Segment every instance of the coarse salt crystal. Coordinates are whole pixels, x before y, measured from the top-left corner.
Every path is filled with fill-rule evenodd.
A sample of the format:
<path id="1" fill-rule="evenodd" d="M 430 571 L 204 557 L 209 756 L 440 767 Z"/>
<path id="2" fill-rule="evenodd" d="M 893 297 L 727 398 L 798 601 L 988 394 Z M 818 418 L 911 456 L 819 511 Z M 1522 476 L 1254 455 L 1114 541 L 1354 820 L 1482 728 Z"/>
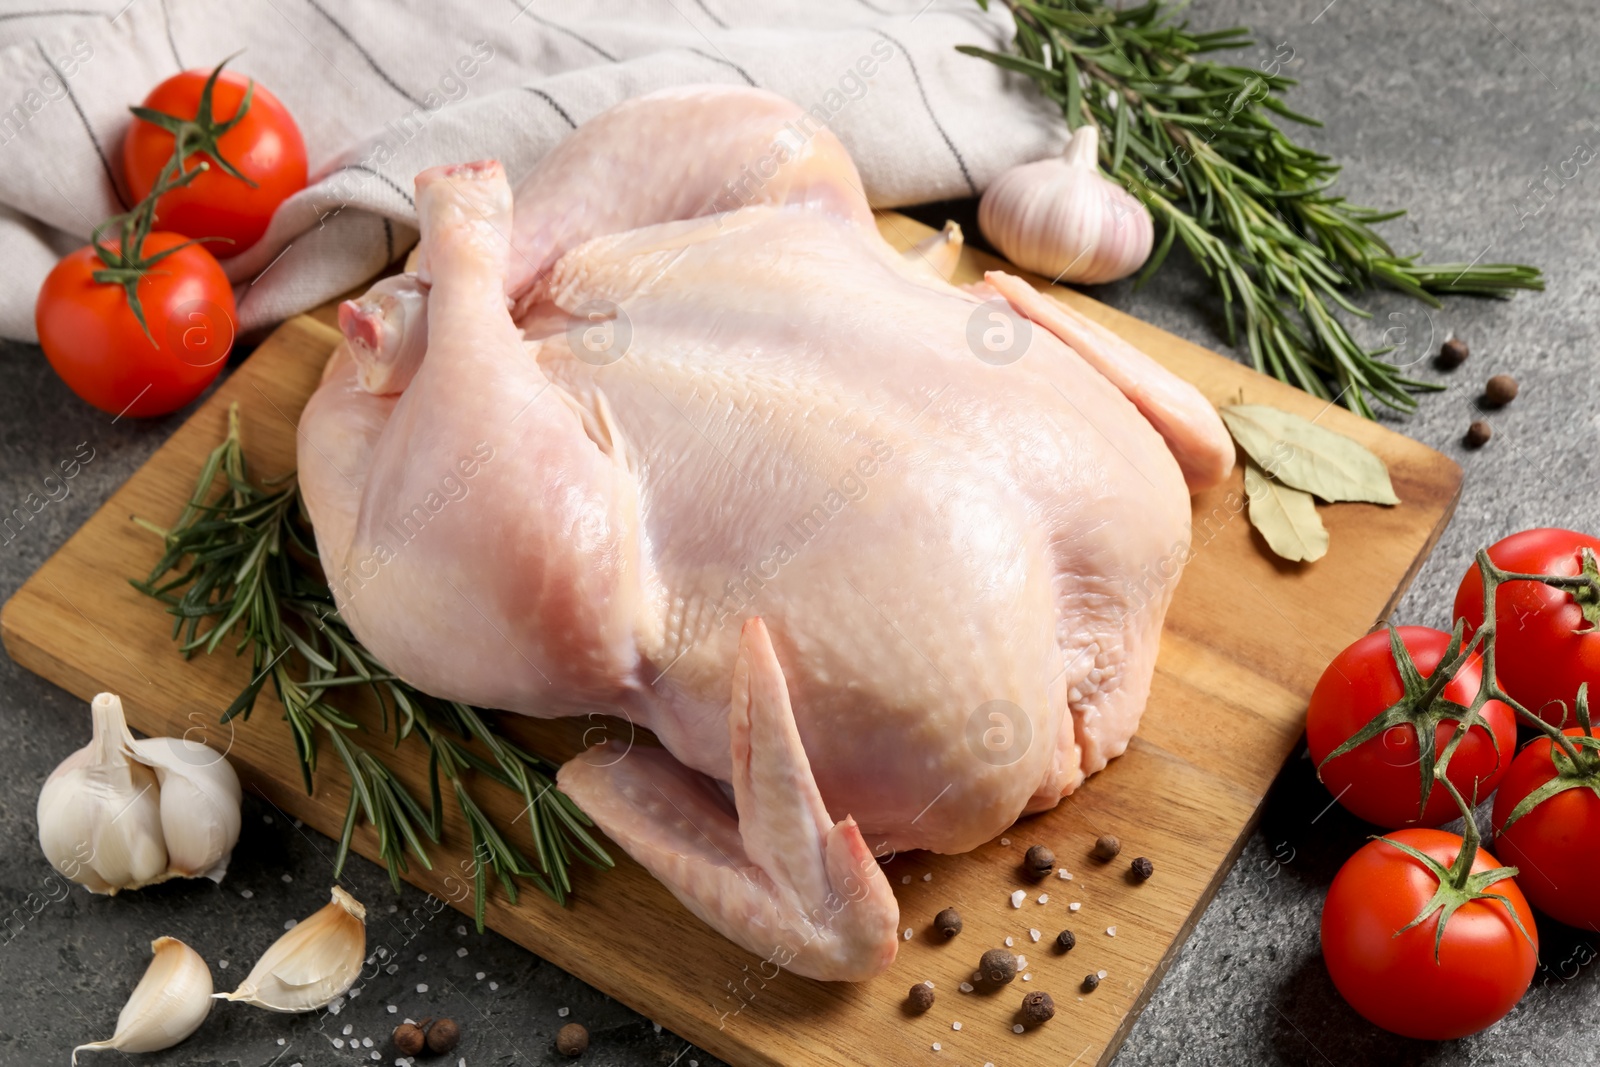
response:
<path id="1" fill-rule="evenodd" d="M 973 992 L 975 987 L 970 983 L 964 981 L 959 984 L 959 988 L 961 992 L 968 993 Z"/>
<path id="2" fill-rule="evenodd" d="M 348 996 L 353 999 L 360 996 L 361 992 L 362 992 L 361 987 L 354 987 L 349 991 Z"/>
<path id="3" fill-rule="evenodd" d="M 274 820 L 270 814 L 264 814 L 262 818 L 263 823 L 268 825 L 272 824 Z"/>
<path id="4" fill-rule="evenodd" d="M 1016 957 L 1016 967 L 1020 970 L 1027 966 L 1027 958 L 1021 954 Z"/>
<path id="5" fill-rule="evenodd" d="M 1068 904 L 1068 906 L 1070 911 L 1077 912 L 1081 907 L 1081 903 L 1075 901 Z"/>
<path id="6" fill-rule="evenodd" d="M 342 1038 L 336 1038 L 332 1040 L 332 1044 L 335 1049 L 342 1049 L 345 1043 Z"/>
<path id="7" fill-rule="evenodd" d="M 1097 976 L 1103 980 L 1107 976 L 1107 971 L 1103 969 L 1097 972 Z"/>
<path id="8" fill-rule="evenodd" d="M 370 1053 L 370 1057 L 372 1061 L 377 1061 L 381 1060 L 382 1054 L 375 1050 Z"/>
<path id="9" fill-rule="evenodd" d="M 463 925 L 458 925 L 455 932 L 459 936 L 465 936 L 467 933 L 467 928 Z"/>
<path id="10" fill-rule="evenodd" d="M 935 983 L 931 980 L 924 980 L 922 984 L 931 989 L 935 988 Z"/>
<path id="11" fill-rule="evenodd" d="M 1041 937 L 1041 931 L 1035 928 L 1030 928 L 1029 935 L 1031 941 L 1038 942 Z"/>
<path id="12" fill-rule="evenodd" d="M 385 969 L 386 973 L 393 975 L 397 973 L 399 969 L 398 964 L 389 964 Z"/>
<path id="13" fill-rule="evenodd" d="M 298 919 L 290 919 L 285 922 L 283 927 L 285 931 L 293 929 L 298 923 Z"/>
<path id="14" fill-rule="evenodd" d="M 1049 894 L 1041 894 L 1037 899 L 1037 903 L 1041 905 L 1047 904 L 1049 900 Z"/>
<path id="15" fill-rule="evenodd" d="M 249 899 L 253 898 L 253 891 L 249 889 L 244 889 L 240 891 L 240 896 L 245 899 Z"/>
<path id="16" fill-rule="evenodd" d="M 925 882 L 931 882 L 933 878 L 932 872 L 924 874 L 922 880 Z"/>
<path id="17" fill-rule="evenodd" d="M 420 994 L 427 993 L 429 988 L 427 984 L 419 983 L 416 987 L 416 992 Z"/>
<path id="18" fill-rule="evenodd" d="M 1023 981 L 1031 981 L 1031 973 L 1025 973 L 1021 976 Z"/>
<path id="19" fill-rule="evenodd" d="M 1060 880 L 1071 880 L 1071 874 L 1064 868 L 1058 870 L 1057 875 Z"/>
<path id="20" fill-rule="evenodd" d="M 661 1033 L 663 1028 L 661 1024 L 657 1023 L 652 1023 L 652 1026 L 654 1033 L 659 1034 Z"/>
<path id="21" fill-rule="evenodd" d="M 904 940 L 909 941 L 913 938 L 913 929 L 908 926 L 903 933 Z"/>
<path id="22" fill-rule="evenodd" d="M 1019 1034 L 1023 1033 L 1024 1029 L 1023 1025 L 1019 1024 L 1014 1024 L 1012 1028 L 1013 1032 Z"/>
<path id="23" fill-rule="evenodd" d="M 498 989 L 498 983 L 495 981 L 491 981 L 489 984 L 489 988 L 493 991 Z"/>
<path id="24" fill-rule="evenodd" d="M 1003 846 L 1009 846 L 1011 842 L 1009 838 L 1003 836 L 1000 840 L 1000 844 Z"/>
<path id="25" fill-rule="evenodd" d="M 558 1016 L 564 1018 L 569 1016 L 570 1012 L 570 1007 L 560 1007 L 557 1012 Z"/>
<path id="26" fill-rule="evenodd" d="M 219 960 L 219 969 L 227 969 L 229 965 L 229 961 L 224 959 L 225 960 Z"/>
<path id="27" fill-rule="evenodd" d="M 464 947 L 459 947 L 456 951 L 457 958 L 465 958 L 468 954 L 468 950 Z"/>
<path id="28" fill-rule="evenodd" d="M 286 873 L 281 876 L 282 881 L 287 884 L 293 882 L 293 875 Z"/>
<path id="29" fill-rule="evenodd" d="M 390 1004 L 386 1006 L 387 1012 L 391 1014 L 397 1013 L 397 1005 Z"/>
<path id="30" fill-rule="evenodd" d="M 286 1044 L 286 1039 L 284 1038 L 277 1039 L 277 1045 L 282 1046 Z"/>
<path id="31" fill-rule="evenodd" d="M 1114 925 L 1107 927 L 1106 932 L 1107 936 L 1116 937 L 1116 928 Z"/>
<path id="32" fill-rule="evenodd" d="M 1020 908 L 1021 904 L 1026 896 L 1026 892 L 1020 889 L 1013 892 L 1010 897 L 1011 905 L 1015 908 Z"/>
<path id="33" fill-rule="evenodd" d="M 426 962 L 427 958 L 425 954 L 419 954 L 417 957 L 417 962 Z"/>
<path id="34" fill-rule="evenodd" d="M 962 1023 L 958 1021 L 954 1021 L 952 1024 L 952 1030 L 956 1031 L 960 1031 L 962 1028 Z"/>
<path id="35" fill-rule="evenodd" d="M 905 885 L 909 885 L 911 883 L 912 879 L 910 875 L 904 875 L 901 879 L 901 883 Z"/>
<path id="36" fill-rule="evenodd" d="M 486 976 L 486 972 L 478 971 L 475 975 L 475 980 L 482 981 Z"/>
<path id="37" fill-rule="evenodd" d="M 933 1042 L 931 1048 L 934 1051 L 940 1051 L 942 1046 L 940 1042 Z"/>
<path id="38" fill-rule="evenodd" d="M 1005 947 L 1012 947 L 1014 943 L 1012 937 L 1007 936 L 1004 941 Z"/>
<path id="39" fill-rule="evenodd" d="M 353 1024 L 346 1024 L 342 1031 L 342 1034 L 347 1036 L 351 1034 L 353 1030 Z"/>
<path id="40" fill-rule="evenodd" d="M 362 1039 L 362 1046 L 366 1048 L 371 1048 L 373 1045 L 373 1039 L 370 1037 L 366 1037 Z"/>

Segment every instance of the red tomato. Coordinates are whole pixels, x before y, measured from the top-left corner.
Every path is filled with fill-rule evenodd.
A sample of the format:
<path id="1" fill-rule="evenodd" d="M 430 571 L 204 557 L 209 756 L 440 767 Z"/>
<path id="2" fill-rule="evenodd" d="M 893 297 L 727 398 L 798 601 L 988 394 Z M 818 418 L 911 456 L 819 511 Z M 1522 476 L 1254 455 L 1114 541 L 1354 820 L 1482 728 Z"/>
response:
<path id="1" fill-rule="evenodd" d="M 212 163 L 211 169 L 186 185 L 162 196 L 155 211 L 159 228 L 192 237 L 226 237 L 235 243 L 213 242 L 207 246 L 218 258 L 227 258 L 245 250 L 262 236 L 279 204 L 307 185 L 306 150 L 297 124 L 279 100 L 257 82 L 248 113 L 238 126 L 221 135 L 217 143 L 223 157 L 257 186 L 252 187 L 220 169 L 204 151 L 191 156 L 184 166 L 192 167 L 204 159 Z M 141 200 L 147 195 L 174 150 L 173 134 L 153 124 L 135 117 L 123 142 L 123 167 L 132 195 Z M 194 119 L 209 71 L 193 70 L 177 74 L 158 85 L 142 103 L 145 107 L 184 119 Z M 221 124 L 234 116 L 250 81 L 244 76 L 224 70 L 213 91 L 212 117 Z"/>
<path id="2" fill-rule="evenodd" d="M 1440 912 L 1436 911 L 1412 929 L 1396 934 L 1421 912 L 1439 887 L 1439 878 L 1419 861 L 1386 842 L 1397 839 L 1449 867 L 1463 842 L 1460 836 L 1430 829 L 1407 829 L 1369 842 L 1345 863 L 1331 885 L 1322 913 L 1321 940 L 1325 961 L 1336 988 L 1357 1012 L 1379 1027 L 1403 1036 L 1431 1040 L 1453 1039 L 1483 1030 L 1507 1014 L 1528 988 L 1537 964 L 1537 933 L 1526 901 L 1514 881 L 1505 878 L 1485 888 L 1507 898 L 1529 936 L 1524 938 L 1500 901 L 1481 899 L 1467 901 L 1448 919 L 1435 962 L 1434 946 Z M 1478 874 L 1500 865 L 1483 849 L 1478 850 L 1471 871 Z"/>
<path id="3" fill-rule="evenodd" d="M 220 371 L 234 340 L 236 313 L 231 286 L 216 259 L 200 245 L 190 245 L 153 265 L 136 287 L 152 339 L 145 334 L 129 305 L 124 287 L 93 281 L 92 274 L 104 265 L 90 246 L 62 258 L 47 277 L 36 302 L 36 323 L 41 345 L 53 368 L 80 398 L 106 412 L 142 417 L 171 413 L 198 396 Z M 185 241 L 184 236 L 154 231 L 145 240 L 142 251 L 150 257 Z"/>
<path id="4" fill-rule="evenodd" d="M 1580 633 L 1587 626 L 1582 609 L 1570 593 L 1532 580 L 1502 583 L 1496 597 L 1496 674 L 1503 691 L 1555 726 L 1573 723 L 1570 712 L 1579 684 L 1586 682 L 1600 696 L 1600 632 Z M 1532 529 L 1507 537 L 1487 550 L 1494 565 L 1513 572 L 1573 575 L 1580 573 L 1582 547 L 1600 553 L 1600 540 L 1581 533 L 1557 529 Z M 1454 606 L 1454 617 L 1466 621 L 1468 637 L 1484 619 L 1483 589 L 1479 570 L 1474 563 L 1462 578 Z"/>
<path id="5" fill-rule="evenodd" d="M 1558 774 L 1551 755 L 1554 743 L 1545 736 L 1531 741 L 1516 757 L 1496 797 L 1492 816 L 1498 851 L 1521 870 L 1517 881 L 1533 905 L 1562 923 L 1593 930 L 1600 919 L 1600 809 L 1600 798 L 1589 787 L 1568 788 L 1546 799 L 1504 830 L 1506 821 L 1522 799 Z M 1563 731 L 1572 738 L 1584 735 L 1581 727 Z"/>
<path id="6" fill-rule="evenodd" d="M 1327 756 L 1387 708 L 1399 701 L 1405 690 L 1393 658 L 1387 629 L 1362 637 L 1339 654 L 1324 671 L 1312 695 L 1307 716 L 1307 743 L 1321 778 L 1342 805 L 1360 818 L 1387 828 L 1415 825 L 1438 826 L 1460 815 L 1448 791 L 1435 784 L 1425 810 L 1419 813 L 1421 789 L 1421 757 L 1415 725 L 1401 722 L 1324 765 Z M 1490 700 L 1481 712 L 1488 729 L 1476 725 L 1452 755 L 1448 778 L 1465 797 L 1487 797 L 1508 770 L 1516 741 L 1515 714 L 1507 704 Z M 1410 626 L 1397 629 L 1423 678 L 1433 675 L 1450 641 L 1450 635 L 1434 629 Z M 1481 661 L 1475 657 L 1464 663 L 1442 692 L 1444 698 L 1467 706 L 1480 687 Z M 1441 752 L 1456 731 L 1456 722 L 1447 720 L 1435 727 L 1436 753 Z"/>

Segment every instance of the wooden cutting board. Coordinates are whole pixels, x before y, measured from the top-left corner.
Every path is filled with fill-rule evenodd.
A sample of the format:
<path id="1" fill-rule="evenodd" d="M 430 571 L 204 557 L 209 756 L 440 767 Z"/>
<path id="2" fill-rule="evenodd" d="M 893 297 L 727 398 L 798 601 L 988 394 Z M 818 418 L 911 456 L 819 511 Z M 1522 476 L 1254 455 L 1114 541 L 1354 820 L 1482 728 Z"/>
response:
<path id="1" fill-rule="evenodd" d="M 1052 812 L 1025 820 L 1000 839 L 964 856 L 901 855 L 887 865 L 910 937 L 889 974 L 862 985 L 825 984 L 771 971 L 696 921 L 657 883 L 617 850 L 619 868 L 605 873 L 579 869 L 577 898 L 563 910 L 530 888 L 515 907 L 495 896 L 487 908 L 488 925 L 732 1064 L 838 1065 L 940 1063 L 1010 1067 L 1106 1063 L 1112 1056 L 1239 852 L 1271 782 L 1299 741 L 1307 697 L 1329 658 L 1388 613 L 1431 549 L 1456 504 L 1462 476 L 1454 462 L 1415 442 L 1065 289 L 1054 294 L 1113 329 L 1192 382 L 1217 404 L 1245 399 L 1296 411 L 1360 440 L 1388 462 L 1401 507 L 1348 504 L 1322 508 L 1332 549 L 1314 566 L 1270 558 L 1243 513 L 1241 475 L 1193 500 L 1195 550 L 1168 617 L 1148 710 L 1130 750 Z M 5 605 L 0 628 L 12 658 L 85 699 L 104 689 L 122 694 L 132 726 L 146 733 L 179 735 L 207 722 L 206 737 L 228 753 L 247 785 L 326 835 L 338 836 L 348 795 L 338 760 L 325 758 L 311 797 L 303 789 L 287 728 L 270 694 L 235 731 L 213 723 L 248 678 L 247 663 L 225 653 L 184 662 L 168 640 L 168 616 L 125 581 L 145 574 L 160 553 L 157 541 L 129 520 L 134 514 L 164 524 L 177 517 L 206 454 L 224 434 L 227 406 L 238 403 L 255 476 L 281 475 L 295 463 L 295 422 L 338 338 L 325 309 L 281 326 L 170 439 Z M 1012 936 L 1031 976 L 992 996 L 959 993 L 981 953 Z M 407 880 L 469 911 L 455 875 L 467 854 L 461 822 L 451 819 L 431 873 L 413 865 Z M 583 724 L 527 722 L 507 715 L 526 746 L 558 759 L 578 751 Z M 1011 1030 L 1021 996 L 1032 989 L 1050 992 L 1059 1006 L 1055 1021 L 1019 1036 Z M 1019 872 L 1023 851 L 1032 843 L 1048 844 L 1074 878 L 1035 884 Z M 479 798 L 504 827 L 518 815 L 519 800 L 491 783 L 478 783 Z M 902 215 L 883 215 L 879 229 L 900 249 L 932 232 Z M 915 1018 L 902 1008 L 910 984 L 933 980 L 939 1002 Z M 933 915 L 948 905 L 961 910 L 966 930 L 948 942 L 930 931 Z M 1100 833 L 1115 833 L 1125 846 L 1118 862 L 1098 865 L 1088 853 Z M 423 778 L 420 746 L 408 743 L 394 755 L 414 791 Z M 958 281 L 974 280 L 999 261 L 968 251 Z M 1129 858 L 1150 856 L 1157 873 L 1142 885 L 1126 877 Z M 1077 948 L 1061 956 L 1048 943 L 1064 926 L 1077 932 Z M 1085 973 L 1104 970 L 1106 977 L 1091 995 L 1079 990 Z M 354 847 L 374 858 L 375 837 L 363 827 Z M 1021 909 L 1008 902 L 1016 889 L 1028 890 Z"/>

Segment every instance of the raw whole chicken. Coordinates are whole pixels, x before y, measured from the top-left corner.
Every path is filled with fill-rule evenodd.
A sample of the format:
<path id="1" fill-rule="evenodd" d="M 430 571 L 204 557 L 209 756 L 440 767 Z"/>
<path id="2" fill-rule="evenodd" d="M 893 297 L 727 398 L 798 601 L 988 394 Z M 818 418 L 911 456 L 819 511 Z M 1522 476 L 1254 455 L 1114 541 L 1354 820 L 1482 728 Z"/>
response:
<path id="1" fill-rule="evenodd" d="M 794 105 L 762 91 L 699 86 L 626 102 L 583 125 L 513 191 L 498 162 L 433 167 L 415 178 L 421 240 L 417 273 L 386 280 L 340 310 L 345 334 L 300 422 L 299 470 L 320 553 L 344 619 L 374 654 L 409 682 L 437 696 L 543 717 L 611 712 L 653 732 L 663 747 L 598 745 L 562 767 L 558 783 L 611 837 L 714 929 L 775 964 L 817 979 L 862 980 L 884 970 L 897 952 L 898 905 L 875 857 L 891 850 L 970 851 L 1026 813 L 1049 808 L 1127 747 L 1148 695 L 1162 622 L 1189 539 L 1189 491 L 1226 477 L 1235 452 L 1215 412 L 1197 391 L 1104 330 L 1006 273 L 968 290 L 945 282 L 938 248 L 901 258 L 879 236 L 853 164 L 837 139 Z"/>

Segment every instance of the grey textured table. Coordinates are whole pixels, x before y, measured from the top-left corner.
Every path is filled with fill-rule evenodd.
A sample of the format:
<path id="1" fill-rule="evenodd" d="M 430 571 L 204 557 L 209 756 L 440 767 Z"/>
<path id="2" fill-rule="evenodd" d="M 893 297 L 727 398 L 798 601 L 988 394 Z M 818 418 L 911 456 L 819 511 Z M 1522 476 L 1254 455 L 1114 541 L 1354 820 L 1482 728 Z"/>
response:
<path id="1" fill-rule="evenodd" d="M 1285 72 L 1303 80 L 1291 103 L 1328 123 L 1306 137 L 1349 165 L 1341 189 L 1357 203 L 1410 206 L 1412 214 L 1384 228 L 1400 249 L 1424 248 L 1436 260 L 1504 259 L 1537 262 L 1549 272 L 1550 291 L 1506 303 L 1455 299 L 1435 313 L 1382 293 L 1369 302 L 1377 317 L 1357 334 L 1375 345 L 1384 329 L 1406 328 L 1400 357 L 1450 387 L 1396 427 L 1460 460 L 1468 474 L 1459 513 L 1398 613 L 1404 622 L 1444 625 L 1455 584 L 1473 549 L 1528 525 L 1596 528 L 1600 464 L 1600 390 L 1593 368 L 1600 280 L 1600 167 L 1582 168 L 1535 217 L 1522 219 L 1531 185 L 1554 173 L 1581 142 L 1597 148 L 1595 56 L 1600 53 L 1591 0 L 1530 4 L 1501 0 L 1226 2 L 1197 3 L 1191 18 L 1204 29 L 1244 23 L 1260 31 L 1263 57 L 1282 41 L 1295 53 Z M 1303 757 L 1290 763 L 1267 802 L 1261 826 L 1118 1056 L 1118 1064 L 1535 1064 L 1600 1062 L 1587 1029 L 1596 990 L 1590 960 L 1600 937 L 1543 925 L 1543 965 L 1527 998 L 1503 1023 L 1472 1039 L 1438 1045 L 1397 1039 L 1369 1027 L 1337 998 L 1320 960 L 1316 933 L 1321 899 L 1334 872 L 1370 830 L 1333 807 Z M 0 831 L 14 858 L 0 866 L 0 1065 L 63 1064 L 72 1044 L 106 1036 L 158 933 L 184 937 L 213 963 L 219 986 L 230 987 L 289 919 L 307 915 L 326 900 L 332 843 L 247 798 L 244 836 L 225 884 L 171 884 L 108 901 L 77 890 L 34 911 L 27 895 L 46 892 L 49 869 L 35 844 L 34 801 L 44 774 L 88 737 L 88 715 L 77 700 L 0 658 Z M 239 1008 L 216 1011 L 199 1034 L 172 1052 L 125 1062 L 246 1067 L 394 1062 L 386 1037 L 398 1018 L 452 1015 L 467 1034 L 457 1054 L 470 1065 L 555 1063 L 552 1040 L 565 1007 L 595 1035 L 585 1064 L 713 1064 L 713 1059 L 499 937 L 472 933 L 452 911 L 433 917 L 422 894 L 409 888 L 396 899 L 378 868 L 356 859 L 346 875 L 352 890 L 373 905 L 372 944 L 404 945 L 398 972 L 373 979 L 337 1016 L 290 1018 Z M 0 595 L 8 595 L 155 449 L 181 418 L 115 423 L 71 397 L 32 347 L 0 348 L 0 510 L 10 511 L 85 440 L 95 453 L 64 497 L 0 547 Z M 1140 294 L 1116 285 L 1095 295 L 1174 332 L 1220 349 L 1217 305 L 1197 274 L 1176 263 Z M 1492 419 L 1496 438 L 1477 454 L 1459 444 L 1485 377 L 1500 370 L 1519 377 L 1523 395 Z M 1452 332 L 1471 342 L 1469 364 L 1446 376 L 1423 357 Z"/>

